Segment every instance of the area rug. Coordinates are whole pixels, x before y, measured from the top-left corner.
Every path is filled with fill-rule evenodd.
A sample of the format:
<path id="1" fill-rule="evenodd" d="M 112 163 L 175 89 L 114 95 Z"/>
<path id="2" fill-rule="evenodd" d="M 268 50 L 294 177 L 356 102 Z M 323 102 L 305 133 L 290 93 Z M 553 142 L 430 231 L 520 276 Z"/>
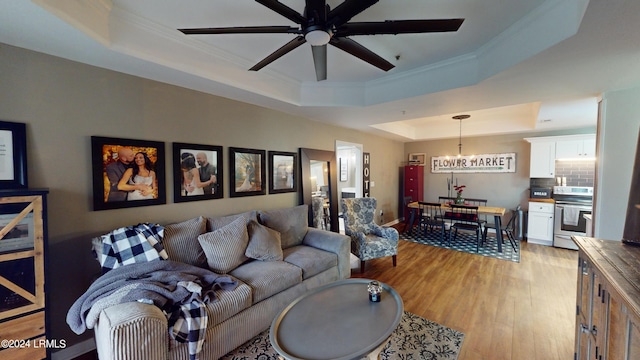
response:
<path id="1" fill-rule="evenodd" d="M 380 354 L 380 358 L 384 360 L 393 360 L 397 359 L 408 360 L 418 360 L 457 359 L 465 334 L 441 325 L 406 311 L 405 311 L 398 327 L 393 333 L 389 342 Z M 269 338 L 269 330 L 266 330 L 220 359 L 229 360 L 280 360 L 279 356 L 271 346 Z"/>
<path id="2" fill-rule="evenodd" d="M 478 252 L 476 252 L 476 238 L 475 233 L 469 232 L 459 232 L 455 241 L 451 241 L 450 245 L 446 240 L 443 245 L 437 232 L 429 232 L 425 235 L 423 231 L 416 226 L 410 233 L 404 233 L 400 232 L 400 239 L 417 243 L 439 247 L 474 254 L 490 257 L 498 259 L 516 262 L 520 262 L 520 251 L 519 242 L 516 240 L 516 246 L 517 252 L 513 250 L 510 242 L 506 239 L 502 246 L 502 252 L 498 252 L 498 245 L 495 237 L 489 235 L 486 242 L 480 247 Z"/>

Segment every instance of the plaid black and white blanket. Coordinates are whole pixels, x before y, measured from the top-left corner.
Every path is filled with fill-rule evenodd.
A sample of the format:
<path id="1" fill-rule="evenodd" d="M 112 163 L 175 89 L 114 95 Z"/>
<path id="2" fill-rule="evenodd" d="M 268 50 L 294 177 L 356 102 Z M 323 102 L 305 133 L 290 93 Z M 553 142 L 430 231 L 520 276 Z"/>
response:
<path id="1" fill-rule="evenodd" d="M 208 270 L 182 263 L 167 260 L 132 264 L 116 268 L 99 277 L 81 297 L 77 299 L 68 312 L 66 321 L 76 334 L 81 334 L 88 328 L 93 328 L 101 311 L 112 305 L 129 302 L 139 302 L 152 303 L 164 311 L 168 318 L 170 333 L 176 341 L 189 343 L 190 359 L 195 360 L 202 346 L 208 321 L 205 304 L 216 299 L 214 289 L 233 290 L 238 286 L 237 281 L 227 276 L 222 276 Z"/>
<path id="2" fill-rule="evenodd" d="M 102 253 L 100 261 L 103 274 L 118 267 L 139 262 L 146 262 L 168 258 L 167 254 L 162 245 L 162 241 L 164 233 L 164 228 L 156 224 L 143 223 L 133 226 L 123 227 L 101 236 L 102 240 Z"/>

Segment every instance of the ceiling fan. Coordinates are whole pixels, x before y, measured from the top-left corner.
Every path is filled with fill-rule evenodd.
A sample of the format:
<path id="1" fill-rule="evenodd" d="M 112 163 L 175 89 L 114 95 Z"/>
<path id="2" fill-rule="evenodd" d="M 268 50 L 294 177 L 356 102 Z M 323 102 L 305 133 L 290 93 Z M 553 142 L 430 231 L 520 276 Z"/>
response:
<path id="1" fill-rule="evenodd" d="M 306 0 L 304 14 L 300 14 L 296 11 L 276 0 L 256 0 L 256 1 L 299 25 L 298 27 L 282 26 L 259 26 L 177 29 L 187 35 L 222 34 L 288 33 L 299 35 L 248 70 L 257 71 L 308 41 L 311 45 L 317 81 L 325 80 L 327 76 L 327 44 L 330 44 L 384 71 L 392 69 L 394 65 L 353 40 L 348 36 L 365 35 L 442 32 L 452 32 L 457 31 L 465 19 L 409 20 L 389 20 L 381 22 L 349 22 L 351 18 L 378 2 L 380 0 L 346 0 L 332 10 L 325 0 Z"/>

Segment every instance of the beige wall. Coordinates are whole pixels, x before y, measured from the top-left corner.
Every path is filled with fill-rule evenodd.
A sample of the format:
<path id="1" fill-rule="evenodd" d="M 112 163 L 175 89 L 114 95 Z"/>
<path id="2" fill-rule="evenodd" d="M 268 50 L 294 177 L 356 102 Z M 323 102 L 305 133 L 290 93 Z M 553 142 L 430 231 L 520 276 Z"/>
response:
<path id="1" fill-rule="evenodd" d="M 295 152 L 300 147 L 334 150 L 336 140 L 363 144 L 364 151 L 371 153 L 371 180 L 377 184 L 371 191 L 388 219 L 396 218 L 399 184 L 396 170 L 405 157 L 402 143 L 357 131 L 326 125 L 276 111 L 186 89 L 139 78 L 5 45 L 0 43 L 0 120 L 26 123 L 28 136 L 28 167 L 30 188 L 50 188 L 48 200 L 49 242 L 48 288 L 50 301 L 52 338 L 66 341 L 70 345 L 89 337 L 92 333 L 78 337 L 70 331 L 64 320 L 69 307 L 99 273 L 99 266 L 90 256 L 90 238 L 118 227 L 149 221 L 164 224 L 197 216 L 229 214 L 248 210 L 286 207 L 299 204 L 295 193 L 237 198 L 228 198 L 228 146 Z M 92 182 L 90 156 L 90 139 L 91 135 L 161 141 L 166 143 L 167 204 L 118 210 L 92 211 Z M 220 145 L 224 147 L 225 199 L 182 203 L 173 203 L 171 160 L 171 145 L 173 141 L 199 144 Z"/>

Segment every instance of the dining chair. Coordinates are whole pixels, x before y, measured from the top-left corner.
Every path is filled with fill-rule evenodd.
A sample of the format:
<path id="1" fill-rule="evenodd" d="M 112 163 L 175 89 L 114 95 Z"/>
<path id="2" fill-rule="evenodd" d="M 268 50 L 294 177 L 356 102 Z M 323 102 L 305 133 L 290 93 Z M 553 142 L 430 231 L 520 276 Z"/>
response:
<path id="1" fill-rule="evenodd" d="M 476 235 L 476 251 L 479 252 L 479 248 L 481 241 L 481 233 L 482 227 L 478 217 L 478 206 L 458 205 L 450 204 L 451 211 L 445 212 L 445 218 L 450 221 L 450 228 L 454 230 L 453 241 L 457 239 L 458 230 L 471 231 L 475 231 Z"/>
<path id="2" fill-rule="evenodd" d="M 486 199 L 470 198 L 465 198 L 465 205 L 482 206 L 486 207 L 488 202 Z M 480 222 L 483 227 L 487 224 L 487 215 L 484 215 L 480 214 L 479 217 Z"/>
<path id="3" fill-rule="evenodd" d="M 444 204 L 449 204 L 454 202 L 456 198 L 457 197 L 439 196 L 438 201 L 439 203 Z"/>
<path id="4" fill-rule="evenodd" d="M 404 222 L 403 233 L 406 233 L 408 224 L 409 225 L 410 223 L 412 228 L 413 225 L 414 220 L 415 222 L 415 215 L 416 209 L 410 208 L 409 209 L 409 204 L 414 201 L 413 200 L 412 196 L 404 196 L 403 201 L 404 218 Z M 413 229 L 409 229 L 410 231 Z"/>
<path id="5" fill-rule="evenodd" d="M 504 235 L 503 238 L 503 244 L 505 237 L 510 241 L 511 245 L 515 252 L 517 252 L 517 245 L 515 235 L 515 225 L 521 208 L 519 204 L 515 210 L 511 210 L 511 216 L 509 220 L 505 226 L 501 227 L 501 229 Z M 484 227 L 482 237 L 482 241 L 483 245 L 486 242 L 488 229 L 496 229 L 495 223 L 487 223 Z"/>
<path id="6" fill-rule="evenodd" d="M 427 237 L 427 231 L 433 232 L 435 228 L 437 231 L 438 229 L 441 242 L 444 243 L 447 231 L 447 227 L 445 221 L 442 210 L 442 204 L 429 202 L 419 202 L 419 228 L 424 228 L 424 236 Z"/>
<path id="7" fill-rule="evenodd" d="M 323 211 L 324 200 L 323 198 L 314 196 L 312 199 L 313 224 L 313 228 L 324 229 L 326 228 L 324 218 L 324 209 Z"/>

